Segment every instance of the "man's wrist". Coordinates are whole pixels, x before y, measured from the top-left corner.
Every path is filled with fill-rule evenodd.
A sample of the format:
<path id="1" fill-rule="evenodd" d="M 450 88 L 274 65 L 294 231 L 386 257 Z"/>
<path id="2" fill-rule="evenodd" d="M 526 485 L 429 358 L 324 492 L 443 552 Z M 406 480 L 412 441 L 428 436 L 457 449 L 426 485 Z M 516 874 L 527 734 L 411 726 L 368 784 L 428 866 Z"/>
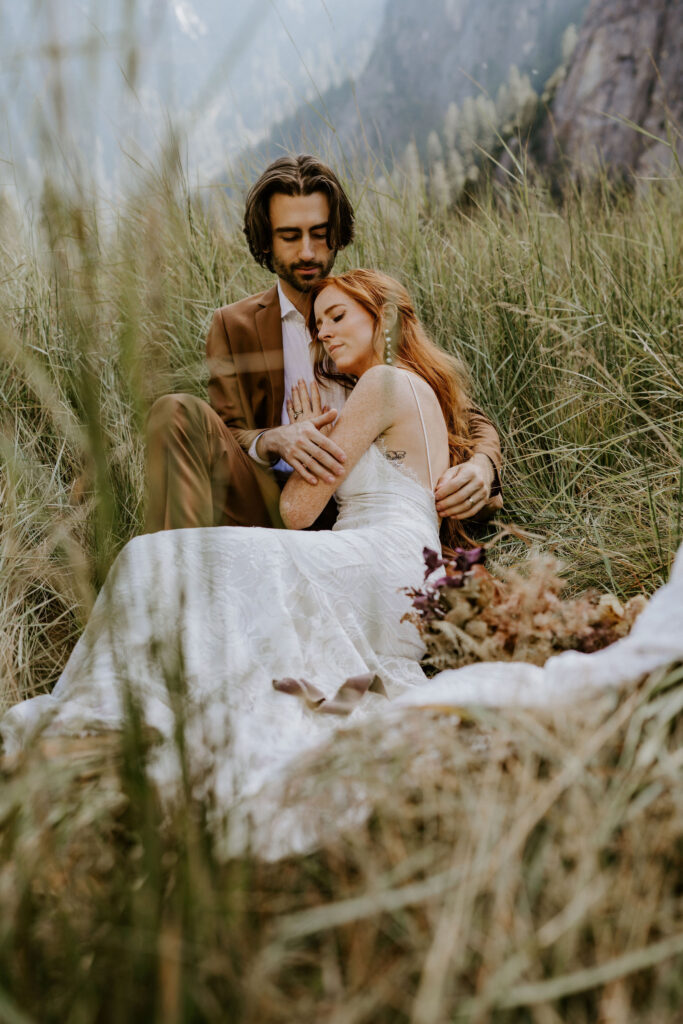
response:
<path id="1" fill-rule="evenodd" d="M 280 456 L 277 446 L 277 440 L 278 428 L 272 428 L 260 434 L 256 439 L 254 447 L 254 451 L 257 459 L 264 463 L 271 464 L 277 462 Z"/>
<path id="2" fill-rule="evenodd" d="M 475 462 L 482 467 L 486 475 L 486 479 L 488 491 L 488 495 L 490 496 L 496 476 L 496 470 L 492 461 L 489 456 L 482 452 L 476 452 L 471 457 L 471 461 Z"/>

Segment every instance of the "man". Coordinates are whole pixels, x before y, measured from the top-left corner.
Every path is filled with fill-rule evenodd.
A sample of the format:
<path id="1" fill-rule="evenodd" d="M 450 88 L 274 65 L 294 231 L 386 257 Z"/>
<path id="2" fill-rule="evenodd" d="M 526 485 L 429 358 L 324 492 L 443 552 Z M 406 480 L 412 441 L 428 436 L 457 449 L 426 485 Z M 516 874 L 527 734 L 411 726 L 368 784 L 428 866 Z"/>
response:
<path id="1" fill-rule="evenodd" d="M 344 390 L 331 383 L 322 397 L 328 409 L 312 421 L 290 422 L 285 404 L 301 378 L 310 386 L 313 376 L 306 319 L 311 286 L 331 272 L 337 252 L 352 241 L 355 221 L 351 204 L 334 172 L 312 156 L 284 157 L 271 164 L 254 184 L 247 197 L 244 229 L 253 258 L 278 276 L 275 287 L 215 311 L 206 344 L 210 373 L 209 404 L 191 395 L 164 395 L 152 408 L 148 423 L 148 531 L 211 525 L 282 526 L 278 507 L 281 487 L 293 468 L 313 485 L 321 478 L 329 482 L 343 472 L 344 453 L 320 428 L 334 420 L 344 401 Z M 443 474 L 435 490 L 439 515 L 465 519 L 502 506 L 498 474 L 502 457 L 495 428 L 480 411 L 469 411 L 473 457 Z M 315 526 L 330 526 L 334 520 L 334 510 L 329 506 Z"/>

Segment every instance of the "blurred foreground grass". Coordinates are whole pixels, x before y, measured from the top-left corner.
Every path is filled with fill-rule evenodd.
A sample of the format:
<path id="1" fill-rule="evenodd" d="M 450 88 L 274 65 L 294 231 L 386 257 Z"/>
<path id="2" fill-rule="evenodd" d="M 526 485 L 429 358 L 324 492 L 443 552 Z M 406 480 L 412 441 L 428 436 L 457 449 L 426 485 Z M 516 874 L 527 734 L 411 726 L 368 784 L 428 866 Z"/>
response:
<path id="1" fill-rule="evenodd" d="M 557 721 L 515 713 L 477 715 L 465 725 L 448 716 L 411 716 L 392 736 L 350 734 L 317 764 L 294 787 L 292 799 L 327 800 L 332 779 L 348 780 L 349 803 L 360 756 L 374 809 L 366 826 L 310 855 L 270 866 L 248 857 L 222 865 L 204 823 L 209 809 L 188 798 L 166 821 L 143 773 L 144 752 L 133 736 L 45 751 L 5 777 L 0 805 L 0 1019 L 11 1021 L 418 1021 L 674 1021 L 681 998 L 683 832 L 680 742 L 681 672 L 674 670 L 621 700 L 600 701 Z M 570 195 L 561 209 L 525 182 L 501 196 L 492 192 L 466 211 L 431 218 L 415 193 L 378 193 L 360 178 L 349 184 L 359 212 L 358 240 L 336 266 L 379 266 L 404 280 L 432 336 L 461 356 L 471 371 L 473 395 L 499 426 L 505 449 L 506 516 L 563 557 L 573 591 L 596 585 L 626 596 L 658 587 L 682 538 L 683 366 L 681 327 L 683 189 L 678 178 L 634 197 Z M 239 229 L 239 208 L 219 190 L 203 206 L 189 199 L 173 164 L 115 211 L 47 188 L 31 233 L 7 205 L 0 230 L 1 453 L 0 707 L 51 687 L 65 663 L 111 560 L 142 524 L 144 418 L 154 397 L 174 389 L 204 393 L 203 338 L 212 310 L 272 283 L 252 262 Z M 513 540 L 498 556 L 509 562 L 522 554 Z"/>
<path id="2" fill-rule="evenodd" d="M 379 720 L 341 735 L 323 754 L 309 755 L 288 781 L 286 806 L 303 808 L 307 822 L 326 824 L 325 837 L 315 853 L 267 863 L 251 855 L 224 861 L 206 826 L 207 805 L 188 798 L 164 814 L 144 777 L 144 751 L 127 736 L 50 742 L 5 778 L 0 797 L 0 900 L 0 1020 L 11 1022 L 283 1022 L 412 1022 L 426 1024 L 461 1021 L 661 1024 L 681 1020 L 683 941 L 683 789 L 681 783 L 681 668 L 659 675 L 621 700 L 604 696 L 558 714 L 476 711 L 466 718 L 417 710 L 388 726 Z M 370 810 L 366 821 L 340 833 L 333 824 L 360 803 Z"/>

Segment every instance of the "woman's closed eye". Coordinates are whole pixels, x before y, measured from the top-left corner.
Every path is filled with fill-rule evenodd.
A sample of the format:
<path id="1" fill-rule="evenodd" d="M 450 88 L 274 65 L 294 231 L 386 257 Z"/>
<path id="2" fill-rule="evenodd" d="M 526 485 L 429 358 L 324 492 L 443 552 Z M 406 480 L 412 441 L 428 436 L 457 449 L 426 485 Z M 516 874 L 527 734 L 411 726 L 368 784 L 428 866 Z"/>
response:
<path id="1" fill-rule="evenodd" d="M 345 317 L 343 312 L 331 318 L 332 322 L 337 323 Z M 316 327 L 319 331 L 322 326 L 322 321 L 316 321 Z"/>

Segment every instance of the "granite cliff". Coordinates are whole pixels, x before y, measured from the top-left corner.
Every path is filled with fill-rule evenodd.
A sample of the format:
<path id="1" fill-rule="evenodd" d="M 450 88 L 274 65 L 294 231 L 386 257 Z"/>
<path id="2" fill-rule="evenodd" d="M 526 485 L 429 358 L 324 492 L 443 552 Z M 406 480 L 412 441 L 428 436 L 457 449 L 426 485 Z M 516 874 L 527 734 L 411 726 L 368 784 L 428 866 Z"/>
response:
<path id="1" fill-rule="evenodd" d="M 322 150 L 329 143 L 346 155 L 355 147 L 367 148 L 387 159 L 400 154 L 413 138 L 424 157 L 430 132 L 441 130 L 449 105 L 460 104 L 468 96 L 494 95 L 513 65 L 528 76 L 538 92 L 554 69 L 561 63 L 562 35 L 568 24 L 580 21 L 588 0 L 423 0 L 392 0 L 387 5 L 383 21 L 369 60 L 354 83 L 348 82 L 326 93 L 320 103 L 303 107 L 276 128 L 258 154 L 265 157 L 286 148 L 314 147 Z"/>
<path id="2" fill-rule="evenodd" d="M 432 197 L 445 204 L 456 201 L 463 188 L 477 180 L 485 152 L 495 151 L 501 136 L 528 138 L 533 162 L 556 179 L 563 173 L 585 177 L 601 165 L 615 178 L 658 176 L 672 164 L 671 140 L 682 157 L 683 93 L 683 0 L 463 0 L 392 0 L 386 7 L 382 25 L 366 65 L 353 83 L 349 79 L 279 124 L 251 156 L 258 165 L 285 149 L 314 149 L 337 162 L 357 152 L 391 165 L 397 160 L 417 167 L 418 156 L 427 170 Z"/>
<path id="3" fill-rule="evenodd" d="M 581 177 L 603 165 L 613 177 L 655 176 L 671 166 L 674 154 L 669 146 L 652 138 L 667 139 L 667 131 L 682 158 L 683 146 L 680 130 L 683 125 L 683 0 L 590 0 L 566 77 L 555 96 L 549 121 L 544 127 L 543 160 L 553 168 L 563 157 L 570 174 Z M 633 128 L 632 124 L 640 126 L 648 135 Z"/>

